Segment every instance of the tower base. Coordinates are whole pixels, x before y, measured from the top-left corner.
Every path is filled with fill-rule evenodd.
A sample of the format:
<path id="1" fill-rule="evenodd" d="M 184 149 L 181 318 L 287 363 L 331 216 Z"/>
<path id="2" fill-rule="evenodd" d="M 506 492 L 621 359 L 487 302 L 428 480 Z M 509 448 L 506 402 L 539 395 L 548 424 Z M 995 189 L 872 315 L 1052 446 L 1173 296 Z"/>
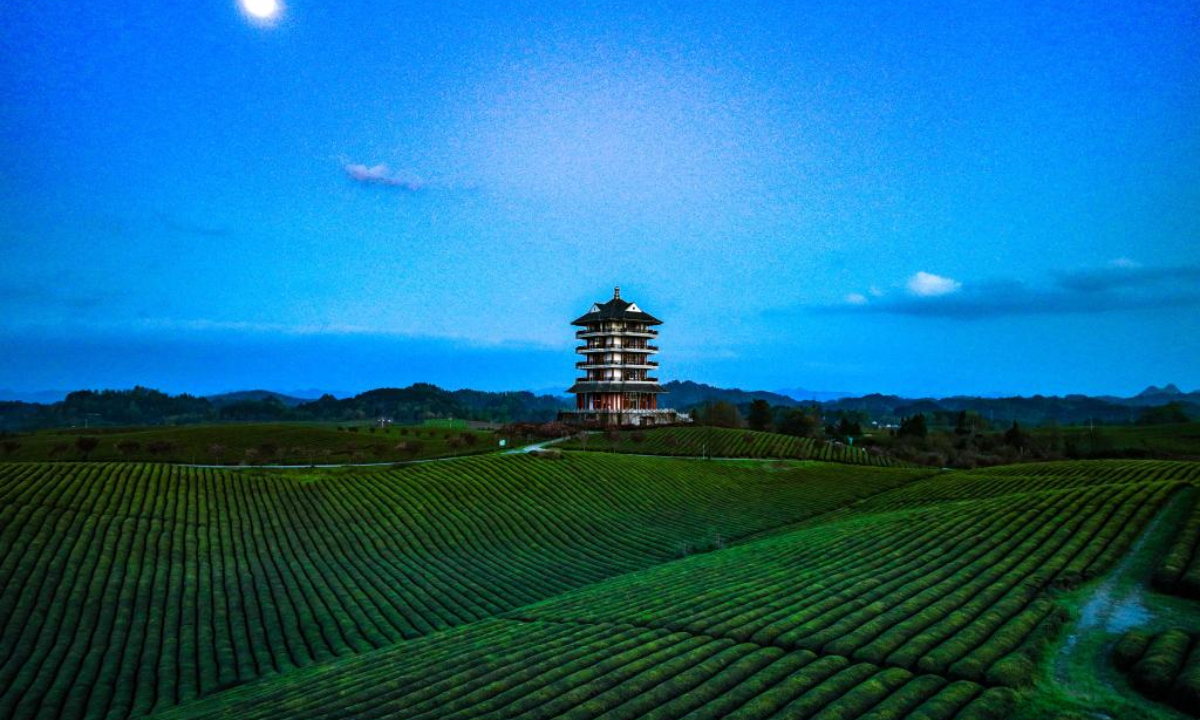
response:
<path id="1" fill-rule="evenodd" d="M 632 427 L 642 427 L 674 424 L 691 421 L 690 415 L 670 409 L 636 410 L 627 409 L 615 409 L 611 410 L 564 410 L 559 412 L 558 421 L 579 426 Z"/>

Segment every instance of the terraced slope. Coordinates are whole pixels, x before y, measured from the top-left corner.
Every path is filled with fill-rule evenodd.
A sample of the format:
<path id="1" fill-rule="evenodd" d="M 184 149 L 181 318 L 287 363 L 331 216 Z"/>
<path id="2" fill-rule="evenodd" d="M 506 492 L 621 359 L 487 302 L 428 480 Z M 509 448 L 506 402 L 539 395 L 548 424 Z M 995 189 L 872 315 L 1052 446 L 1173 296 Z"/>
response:
<path id="1" fill-rule="evenodd" d="M 626 625 L 584 625 L 538 621 L 489 620 L 472 626 L 304 671 L 287 681 L 257 683 L 163 715 L 161 720 L 219 717 L 226 711 L 246 720 L 277 718 L 316 720 L 335 717 L 464 720 L 468 718 L 638 718 L 706 720 L 753 720 L 761 718 L 918 718 L 932 720 L 1003 718 L 1013 692 L 898 669 L 728 639 Z"/>
<path id="2" fill-rule="evenodd" d="M 1165 702 L 1194 717 L 1200 717 L 1200 634 L 1180 629 L 1170 629 L 1153 635 L 1137 630 L 1132 630 L 1125 633 L 1115 647 L 1113 661 L 1120 670 L 1129 674 L 1130 681 L 1137 690 L 1154 699 Z"/>
<path id="3" fill-rule="evenodd" d="M 1004 485 L 983 472 L 945 475 L 886 492 L 797 530 L 609 579 L 445 634 L 236 689 L 169 713 L 170 718 L 204 718 L 229 713 L 251 718 L 436 718 L 858 718 L 1007 718 L 1063 617 L 1047 591 L 1100 574 L 1114 563 L 1193 468 L 1150 464 L 1127 473 L 1111 465 L 1078 463 L 1056 473 L 1026 465 L 1026 480 Z"/>
<path id="4" fill-rule="evenodd" d="M 286 464 L 396 462 L 493 452 L 497 446 L 497 436 L 490 431 L 450 430 L 425 427 L 353 428 L 356 432 L 341 432 L 331 424 L 271 423 L 230 424 L 86 430 L 81 428 L 50 430 L 22 435 L 6 441 L 13 446 L 3 448 L 3 461 L 43 462 L 103 461 L 206 464 Z M 81 435 L 95 438 L 97 446 L 85 454 L 74 444 Z"/>
<path id="5" fill-rule="evenodd" d="M 1160 591 L 1200 600 L 1200 492 L 1192 498 L 1190 509 L 1183 526 L 1155 571 L 1152 579 L 1154 587 Z"/>
<path id="6" fill-rule="evenodd" d="M 586 440 L 573 438 L 557 446 L 565 449 L 685 457 L 772 458 L 807 459 L 885 467 L 905 465 L 889 457 L 859 448 L 781 434 L 722 428 L 694 427 L 669 427 L 637 431 L 617 432 L 615 440 L 596 433 L 589 435 Z"/>
<path id="7" fill-rule="evenodd" d="M 569 454 L 561 461 L 521 456 L 485 456 L 358 475 L 324 475 L 212 470 L 137 464 L 0 464 L 0 718 L 135 718 L 269 674 L 374 649 L 484 619 L 562 592 L 826 511 L 910 481 L 924 471 L 817 465 L 767 469 L 726 463 Z"/>

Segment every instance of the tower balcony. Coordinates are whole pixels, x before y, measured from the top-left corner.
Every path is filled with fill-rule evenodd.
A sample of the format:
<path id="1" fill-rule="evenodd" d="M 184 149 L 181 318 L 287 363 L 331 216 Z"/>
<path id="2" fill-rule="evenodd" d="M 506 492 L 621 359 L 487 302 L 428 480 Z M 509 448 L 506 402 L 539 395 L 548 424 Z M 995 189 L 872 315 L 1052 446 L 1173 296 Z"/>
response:
<path id="1" fill-rule="evenodd" d="M 639 347 L 635 346 L 594 346 L 582 345 L 575 348 L 575 352 L 579 354 L 590 354 L 610 352 L 620 352 L 628 354 L 654 354 L 659 352 L 658 346 L 647 345 Z"/>
<path id="2" fill-rule="evenodd" d="M 650 339 L 659 336 L 656 330 L 648 329 L 641 331 L 619 330 L 604 330 L 588 328 L 576 332 L 575 337 L 579 339 L 605 337 L 629 337 Z"/>
<path id="3" fill-rule="evenodd" d="M 659 363 L 655 361 L 619 363 L 598 363 L 588 360 L 575 363 L 576 369 L 637 369 L 654 370 L 659 368 Z"/>
<path id="4" fill-rule="evenodd" d="M 655 384 L 659 383 L 659 378 L 647 377 L 638 379 L 624 378 L 619 380 L 603 378 L 578 377 L 574 379 L 576 383 L 625 383 L 629 384 L 640 383 L 644 383 Z M 629 390 L 634 392 L 634 389 Z"/>

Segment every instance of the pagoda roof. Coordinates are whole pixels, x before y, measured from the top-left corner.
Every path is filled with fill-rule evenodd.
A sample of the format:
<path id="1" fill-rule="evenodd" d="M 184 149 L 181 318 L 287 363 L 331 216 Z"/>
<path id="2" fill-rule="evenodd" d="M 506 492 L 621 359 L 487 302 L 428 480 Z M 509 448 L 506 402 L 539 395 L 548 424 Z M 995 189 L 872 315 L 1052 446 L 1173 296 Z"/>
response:
<path id="1" fill-rule="evenodd" d="M 626 320 L 640 322 L 650 325 L 659 325 L 663 322 L 642 310 L 635 303 L 623 301 L 620 297 L 619 287 L 614 289 L 614 297 L 606 302 L 593 304 L 587 313 L 573 321 L 571 324 L 583 326 L 605 320 Z"/>
<path id="2" fill-rule="evenodd" d="M 567 390 L 568 393 L 626 392 L 636 392 L 662 394 L 667 393 L 657 382 L 639 381 L 586 381 L 576 383 Z"/>

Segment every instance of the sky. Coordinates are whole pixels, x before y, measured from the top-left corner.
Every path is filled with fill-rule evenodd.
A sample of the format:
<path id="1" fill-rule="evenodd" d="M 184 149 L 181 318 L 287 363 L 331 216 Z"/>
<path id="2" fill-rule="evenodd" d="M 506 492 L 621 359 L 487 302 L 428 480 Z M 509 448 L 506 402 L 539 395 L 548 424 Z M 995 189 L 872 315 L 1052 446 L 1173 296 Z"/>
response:
<path id="1" fill-rule="evenodd" d="M 316 388 L 347 392 L 426 381 L 452 388 L 563 390 L 573 381 L 573 319 L 621 285 L 622 296 L 661 318 L 662 376 L 734 387 L 910 394 L 1133 394 L 1152 383 L 1200 389 L 1200 7 L 1193 2 L 1129 2 L 511 3 L 288 0 L 264 20 L 232 0 L 188 4 L 107 0 L 103 3 L 2 3 L 0 15 L 0 388 L 22 391 L 144 385 L 175 392 Z"/>

